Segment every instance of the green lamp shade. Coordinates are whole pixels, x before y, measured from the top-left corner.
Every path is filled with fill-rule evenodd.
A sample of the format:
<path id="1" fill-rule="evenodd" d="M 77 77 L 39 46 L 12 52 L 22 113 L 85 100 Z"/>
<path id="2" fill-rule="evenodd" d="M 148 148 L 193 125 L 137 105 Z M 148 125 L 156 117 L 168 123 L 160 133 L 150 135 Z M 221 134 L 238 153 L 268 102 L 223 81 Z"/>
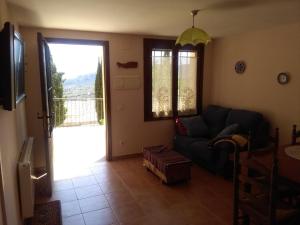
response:
<path id="1" fill-rule="evenodd" d="M 176 41 L 176 45 L 178 44 L 182 46 L 189 44 L 191 44 L 195 46 L 198 44 L 202 43 L 206 45 L 207 44 L 211 41 L 211 39 L 209 35 L 204 31 L 198 28 L 193 27 L 186 30 L 178 37 Z"/>

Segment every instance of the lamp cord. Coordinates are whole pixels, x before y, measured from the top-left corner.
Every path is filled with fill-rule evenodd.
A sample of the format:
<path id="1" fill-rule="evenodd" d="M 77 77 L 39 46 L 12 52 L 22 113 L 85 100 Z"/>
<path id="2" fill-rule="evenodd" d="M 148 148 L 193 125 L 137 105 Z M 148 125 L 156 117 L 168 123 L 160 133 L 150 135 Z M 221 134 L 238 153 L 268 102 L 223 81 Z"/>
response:
<path id="1" fill-rule="evenodd" d="M 197 14 L 199 11 L 199 9 L 195 9 L 197 10 L 193 10 L 192 9 L 191 14 L 193 17 L 193 24 L 192 28 L 194 28 L 194 18 Z"/>
<path id="2" fill-rule="evenodd" d="M 195 15 L 193 13 L 193 23 L 192 28 L 194 28 L 194 19 Z"/>

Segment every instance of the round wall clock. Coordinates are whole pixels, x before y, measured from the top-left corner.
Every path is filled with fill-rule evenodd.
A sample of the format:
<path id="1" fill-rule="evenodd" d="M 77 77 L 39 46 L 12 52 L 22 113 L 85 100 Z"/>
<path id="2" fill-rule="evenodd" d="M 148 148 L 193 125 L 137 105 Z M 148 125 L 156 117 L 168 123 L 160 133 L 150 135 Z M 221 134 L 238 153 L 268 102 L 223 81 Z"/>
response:
<path id="1" fill-rule="evenodd" d="M 287 84 L 289 81 L 289 77 L 288 73 L 282 72 L 283 73 L 279 73 L 277 77 L 277 80 L 279 84 Z"/>
<path id="2" fill-rule="evenodd" d="M 235 68 L 236 73 L 240 74 L 244 73 L 244 72 L 246 68 L 246 63 L 243 61 L 238 61 L 237 63 L 236 61 Z"/>

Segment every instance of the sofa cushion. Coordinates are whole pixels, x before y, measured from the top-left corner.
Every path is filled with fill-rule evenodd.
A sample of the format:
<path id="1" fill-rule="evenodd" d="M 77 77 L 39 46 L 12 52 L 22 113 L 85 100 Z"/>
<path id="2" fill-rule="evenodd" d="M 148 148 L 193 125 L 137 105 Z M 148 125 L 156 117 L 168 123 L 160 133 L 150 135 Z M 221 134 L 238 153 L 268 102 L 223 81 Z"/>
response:
<path id="1" fill-rule="evenodd" d="M 204 161 L 209 162 L 211 161 L 213 157 L 213 153 L 212 149 L 209 148 L 208 143 L 209 142 L 203 141 L 197 141 L 199 142 L 195 142 L 190 145 L 190 151 L 193 159 L 196 160 L 200 160 Z"/>
<path id="2" fill-rule="evenodd" d="M 239 131 L 239 124 L 232 124 L 227 126 L 215 137 L 218 138 L 224 137 L 235 134 Z"/>
<path id="3" fill-rule="evenodd" d="M 203 118 L 207 125 L 209 130 L 209 135 L 212 139 L 213 138 L 225 127 L 225 122 L 228 114 L 231 109 L 222 107 L 220 106 L 213 105 L 209 105 L 203 113 Z"/>
<path id="4" fill-rule="evenodd" d="M 253 132 L 257 129 L 256 128 L 262 120 L 263 118 L 261 114 L 257 112 L 245 110 L 238 110 L 234 109 L 229 112 L 226 122 L 226 126 L 228 126 L 232 124 L 239 124 L 239 133 L 244 134 L 248 134 L 250 130 L 252 132 Z"/>
<path id="5" fill-rule="evenodd" d="M 174 138 L 174 148 L 176 151 L 181 153 L 186 156 L 190 158 L 191 157 L 190 150 L 190 146 L 192 143 L 201 141 L 208 142 L 208 140 L 204 138 L 195 138 L 186 136 L 176 135 Z"/>
<path id="6" fill-rule="evenodd" d="M 209 133 L 208 127 L 207 126 L 202 117 L 202 116 L 198 115 L 200 116 L 186 117 L 180 118 L 179 121 L 181 121 L 184 126 L 185 127 L 187 132 L 187 136 L 192 137 L 207 137 Z"/>

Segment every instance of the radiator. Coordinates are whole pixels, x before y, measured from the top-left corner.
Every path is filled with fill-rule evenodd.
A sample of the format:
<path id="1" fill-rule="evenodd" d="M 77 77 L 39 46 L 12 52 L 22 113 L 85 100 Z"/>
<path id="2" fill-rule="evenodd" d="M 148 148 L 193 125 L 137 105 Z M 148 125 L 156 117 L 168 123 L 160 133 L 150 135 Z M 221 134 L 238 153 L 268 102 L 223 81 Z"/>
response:
<path id="1" fill-rule="evenodd" d="M 21 210 L 22 218 L 24 219 L 32 217 L 34 212 L 34 181 L 33 170 L 32 159 L 33 140 L 35 140 L 31 137 L 29 138 L 28 138 L 23 147 L 18 165 L 18 169 L 19 187 L 21 206 Z"/>

